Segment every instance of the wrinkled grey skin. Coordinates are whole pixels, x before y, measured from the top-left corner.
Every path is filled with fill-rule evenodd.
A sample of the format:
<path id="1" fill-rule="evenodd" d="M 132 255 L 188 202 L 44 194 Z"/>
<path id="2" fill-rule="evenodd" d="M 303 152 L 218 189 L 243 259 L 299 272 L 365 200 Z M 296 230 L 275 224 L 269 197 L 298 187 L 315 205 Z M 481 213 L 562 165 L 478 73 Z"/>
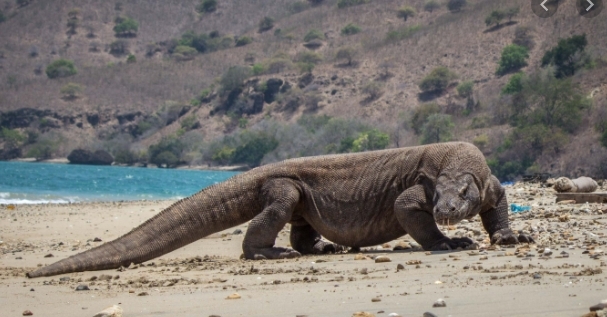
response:
<path id="1" fill-rule="evenodd" d="M 348 247 L 357 248 L 381 244 L 408 234 L 426 250 L 447 250 L 470 246 L 474 242 L 467 238 L 447 238 L 439 229 L 437 224 L 455 224 L 462 220 L 479 215 L 492 243 L 501 244 L 513 244 L 533 241 L 528 235 L 515 235 L 510 228 L 508 220 L 508 206 L 504 190 L 490 171 L 481 152 L 469 143 L 456 142 L 360 153 L 299 158 L 260 167 L 238 175 L 222 183 L 212 186 L 174 204 L 122 237 L 27 274 L 28 277 L 47 276 L 80 271 L 110 269 L 150 260 L 211 234 L 250 221 L 243 243 L 244 258 L 249 259 L 276 259 L 297 257 L 301 255 L 338 252 Z M 290 239 L 292 248 L 275 246 L 276 237 L 288 222 L 291 226 Z"/>

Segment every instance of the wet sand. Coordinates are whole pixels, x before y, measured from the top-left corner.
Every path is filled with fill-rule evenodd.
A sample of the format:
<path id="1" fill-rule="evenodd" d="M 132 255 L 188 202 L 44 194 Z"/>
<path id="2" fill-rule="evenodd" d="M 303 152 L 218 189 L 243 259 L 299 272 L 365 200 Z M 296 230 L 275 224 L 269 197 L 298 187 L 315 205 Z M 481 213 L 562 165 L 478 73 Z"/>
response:
<path id="1" fill-rule="evenodd" d="M 24 274 L 40 265 L 47 265 L 120 236 L 170 205 L 173 201 L 72 204 L 66 205 L 0 206 L 0 316 L 20 316 L 28 309 L 36 316 L 92 316 L 111 305 L 119 305 L 127 316 L 350 316 L 363 310 L 377 316 L 422 316 L 426 311 L 438 316 L 581 316 L 589 312 L 589 307 L 607 299 L 606 272 L 607 204 L 555 204 L 554 190 L 530 184 L 518 184 L 507 188 L 509 202 L 533 206 L 531 211 L 511 216 L 513 228 L 531 233 L 536 238 L 537 244 L 500 247 L 491 247 L 479 218 L 442 229 L 450 236 L 469 236 L 479 243 L 479 249 L 431 253 L 420 250 L 409 235 L 377 247 L 363 249 L 361 253 L 314 256 L 286 260 L 240 261 L 243 234 L 233 234 L 237 228 L 246 233 L 247 223 L 215 234 L 149 262 L 123 270 L 110 270 L 28 279 Z M 289 225 L 279 234 L 277 245 L 288 246 Z M 438 299 L 443 299 L 447 307 L 432 307 Z M 388 257 L 390 262 L 375 263 L 378 256 Z M 89 290 L 75 291 L 81 285 L 87 285 Z M 392 251 L 398 245 L 406 250 Z M 237 299 L 226 299 L 237 292 Z"/>

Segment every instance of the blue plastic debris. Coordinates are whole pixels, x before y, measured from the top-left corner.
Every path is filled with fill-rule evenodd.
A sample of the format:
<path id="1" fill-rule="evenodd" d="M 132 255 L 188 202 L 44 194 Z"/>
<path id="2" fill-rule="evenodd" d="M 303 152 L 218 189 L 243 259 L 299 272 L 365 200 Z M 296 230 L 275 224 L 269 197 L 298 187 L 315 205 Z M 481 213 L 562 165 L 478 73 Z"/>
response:
<path id="1" fill-rule="evenodd" d="M 515 183 L 511 181 L 505 181 L 507 182 L 502 182 L 501 185 L 504 186 L 511 186 Z"/>
<path id="2" fill-rule="evenodd" d="M 513 213 L 520 213 L 525 212 L 531 210 L 531 206 L 521 206 L 516 204 L 512 204 L 511 203 L 510 208 Z"/>

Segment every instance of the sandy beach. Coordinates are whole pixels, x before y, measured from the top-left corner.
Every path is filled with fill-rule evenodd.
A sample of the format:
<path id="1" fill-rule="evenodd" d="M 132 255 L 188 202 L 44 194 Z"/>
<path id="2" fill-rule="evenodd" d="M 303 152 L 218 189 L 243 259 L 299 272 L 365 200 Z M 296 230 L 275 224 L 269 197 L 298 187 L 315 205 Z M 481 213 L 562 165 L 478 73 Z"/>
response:
<path id="1" fill-rule="evenodd" d="M 151 201 L 57 205 L 0 206 L 0 316 L 21 316 L 27 309 L 35 316 L 92 316 L 113 304 L 122 307 L 125 316 L 352 316 L 357 312 L 368 312 L 370 316 L 422 316 L 428 311 L 439 317 L 448 316 L 582 316 L 589 313 L 589 307 L 607 299 L 606 272 L 607 204 L 555 204 L 554 190 L 530 184 L 517 184 L 507 188 L 509 203 L 533 206 L 531 211 L 510 216 L 513 228 L 530 232 L 538 243 L 530 245 L 492 247 L 478 217 L 468 222 L 441 228 L 451 236 L 470 236 L 479 243 L 478 249 L 447 252 L 426 252 L 420 249 L 409 236 L 356 253 L 302 257 L 297 259 L 257 261 L 240 260 L 242 240 L 248 224 L 217 233 L 152 261 L 122 270 L 110 270 L 28 279 L 25 273 L 119 237 L 170 205 L 174 201 Z M 288 246 L 289 225 L 277 238 L 277 245 Z M 446 307 L 432 307 L 440 299 L 444 300 Z M 405 250 L 392 250 L 397 246 Z M 88 290 L 75 290 L 86 286 Z"/>

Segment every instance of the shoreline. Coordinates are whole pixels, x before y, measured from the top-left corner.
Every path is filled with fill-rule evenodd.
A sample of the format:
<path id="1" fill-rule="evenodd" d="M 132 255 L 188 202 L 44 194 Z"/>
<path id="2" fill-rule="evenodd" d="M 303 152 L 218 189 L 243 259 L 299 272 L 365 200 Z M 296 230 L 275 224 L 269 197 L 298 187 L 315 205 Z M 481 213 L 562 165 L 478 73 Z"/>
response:
<path id="1" fill-rule="evenodd" d="M 238 172 L 247 171 L 252 169 L 246 165 L 230 165 L 222 166 L 200 165 L 182 165 L 171 169 L 195 170 L 212 171 L 219 171 Z M 37 160 L 34 158 L 19 158 L 6 161 L 5 162 L 37 163 L 62 164 L 71 164 L 67 158 L 57 158 L 45 160 Z M 145 165 L 141 164 L 132 165 L 111 163 L 111 165 L 88 165 L 91 166 L 113 166 L 122 167 L 145 168 L 162 168 L 164 167 L 159 167 L 153 164 L 149 164 Z M 76 165 L 83 165 L 81 164 L 73 164 Z"/>

